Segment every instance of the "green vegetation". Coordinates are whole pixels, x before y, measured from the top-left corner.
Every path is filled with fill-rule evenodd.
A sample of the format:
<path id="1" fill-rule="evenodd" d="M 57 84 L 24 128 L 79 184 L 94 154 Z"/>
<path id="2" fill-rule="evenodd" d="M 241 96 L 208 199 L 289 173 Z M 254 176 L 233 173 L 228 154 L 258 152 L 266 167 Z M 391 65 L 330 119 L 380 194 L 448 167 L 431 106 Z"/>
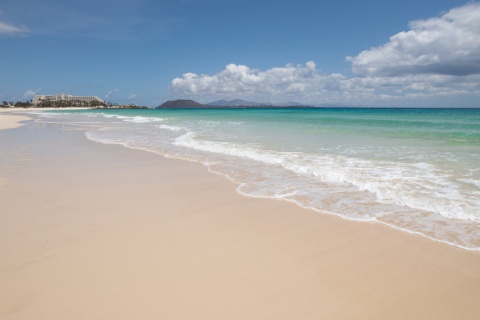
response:
<path id="1" fill-rule="evenodd" d="M 45 100 L 37 104 L 37 107 L 42 108 L 48 107 L 51 108 L 58 108 L 79 107 L 91 107 L 95 108 L 100 107 L 104 107 L 107 105 L 99 101 L 93 101 L 87 102 L 89 101 L 75 100 L 68 101 L 64 100 L 56 101 L 51 101 Z"/>
<path id="2" fill-rule="evenodd" d="M 110 108 L 133 109 L 146 109 L 149 107 L 142 106 L 138 106 L 134 104 L 122 105 L 115 103 L 110 102 L 104 103 L 96 100 L 88 102 L 87 101 L 75 100 L 67 101 L 63 100 L 59 101 L 50 101 L 46 100 L 41 102 L 34 106 L 32 100 L 24 102 L 19 101 L 17 102 L 13 102 L 3 101 L 3 103 L 0 107 L 9 108 L 7 107 L 24 108 L 36 107 L 39 108 L 65 108 L 74 107 L 97 108 Z"/>
<path id="3" fill-rule="evenodd" d="M 21 102 L 19 101 L 14 103 L 14 102 L 3 101 L 1 107 L 10 107 L 21 108 L 25 108 L 32 107 L 32 100 L 30 100 L 25 102 Z"/>

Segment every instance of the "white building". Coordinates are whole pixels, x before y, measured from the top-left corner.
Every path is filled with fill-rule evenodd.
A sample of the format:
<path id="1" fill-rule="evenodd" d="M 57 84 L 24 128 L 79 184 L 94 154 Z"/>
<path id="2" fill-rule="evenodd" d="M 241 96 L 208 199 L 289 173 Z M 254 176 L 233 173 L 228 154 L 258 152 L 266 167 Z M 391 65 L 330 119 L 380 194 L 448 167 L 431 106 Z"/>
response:
<path id="1" fill-rule="evenodd" d="M 63 94 L 59 94 L 55 95 L 36 95 L 33 100 L 33 105 L 36 106 L 43 102 L 50 102 L 71 101 L 76 101 L 89 102 L 96 101 L 100 103 L 104 104 L 104 101 L 99 98 L 95 96 L 75 96 Z"/>

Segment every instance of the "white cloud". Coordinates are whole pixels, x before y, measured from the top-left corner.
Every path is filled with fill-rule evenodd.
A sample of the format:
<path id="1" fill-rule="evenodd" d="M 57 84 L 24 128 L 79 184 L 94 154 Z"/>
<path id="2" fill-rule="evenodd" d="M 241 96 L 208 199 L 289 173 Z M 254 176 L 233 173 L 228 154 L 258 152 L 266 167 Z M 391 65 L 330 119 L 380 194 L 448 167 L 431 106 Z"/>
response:
<path id="1" fill-rule="evenodd" d="M 31 99 L 36 95 L 37 95 L 38 91 L 39 93 L 41 89 L 38 89 L 34 90 L 30 89 L 28 90 L 23 94 L 22 98 L 25 99 Z"/>
<path id="2" fill-rule="evenodd" d="M 119 91 L 120 90 L 116 88 L 116 89 L 111 90 L 109 91 L 105 94 L 105 98 L 108 98 L 113 94 Z"/>
<path id="3" fill-rule="evenodd" d="M 214 75 L 187 73 L 171 81 L 170 98 L 191 98 L 206 102 L 215 100 L 240 98 L 260 102 L 275 102 L 296 101 L 309 104 L 402 105 L 418 99 L 437 101 L 442 97 L 452 97 L 470 100 L 475 107 L 480 93 L 480 4 L 472 3 L 451 10 L 440 17 L 411 22 L 411 30 L 394 35 L 389 42 L 382 46 L 365 51 L 354 57 L 346 58 L 352 63 L 353 77 L 349 77 L 339 74 L 324 74 L 318 71 L 314 62 L 310 61 L 303 65 L 289 65 L 263 70 L 256 70 L 244 65 L 228 64 L 225 69 Z"/>
<path id="4" fill-rule="evenodd" d="M 131 100 L 137 97 L 137 94 L 133 93 L 129 93 L 127 96 L 127 99 L 130 100 Z"/>
<path id="5" fill-rule="evenodd" d="M 27 34 L 30 30 L 25 26 L 17 26 L 4 22 L 0 22 L 0 35 L 14 36 L 18 36 Z"/>
<path id="6" fill-rule="evenodd" d="M 242 65 L 229 64 L 223 71 L 213 75 L 199 75 L 192 73 L 185 73 L 183 77 L 172 80 L 170 88 L 170 94 L 172 98 L 190 98 L 208 102 L 219 99 L 232 99 L 237 98 L 248 99 L 260 102 L 276 102 L 295 101 L 312 104 L 364 104 L 383 105 L 389 102 L 396 103 L 402 99 L 411 100 L 415 97 L 424 98 L 439 96 L 477 95 L 480 91 L 480 75 L 472 75 L 460 77 L 449 75 L 427 74 L 406 75 L 394 77 L 356 77 L 350 78 L 340 74 L 324 74 L 317 70 L 314 62 L 309 61 L 304 65 L 288 65 L 261 71 Z"/>
<path id="7" fill-rule="evenodd" d="M 389 42 L 381 46 L 364 51 L 354 57 L 346 57 L 351 62 L 354 74 L 361 77 L 375 76 L 386 77 L 421 74 L 455 75 L 459 76 L 475 74 L 480 74 L 480 3 L 471 3 L 451 10 L 439 17 L 411 22 L 410 30 L 399 33 L 391 37 Z"/>
<path id="8" fill-rule="evenodd" d="M 182 78 L 176 78 L 172 81 L 170 89 L 173 96 L 178 97 L 189 97 L 197 99 L 212 100 L 224 98 L 229 99 L 237 97 L 265 102 L 281 102 L 293 100 L 306 103 L 360 103 L 366 99 L 370 100 L 374 99 L 373 90 L 380 84 L 374 79 L 361 79 L 349 78 L 339 74 L 323 74 L 317 70 L 314 62 L 310 61 L 303 65 L 289 65 L 274 68 L 263 71 L 252 69 L 246 66 L 230 64 L 222 71 L 214 75 L 199 75 L 191 73 L 184 74 Z"/>
<path id="9" fill-rule="evenodd" d="M 303 65 L 295 65 L 289 64 L 283 67 L 278 67 L 262 71 L 256 70 L 244 65 L 228 64 L 224 70 L 214 75 L 199 75 L 192 73 L 186 73 L 180 78 L 176 78 L 172 81 L 170 89 L 173 96 L 194 96 L 206 99 L 220 97 L 228 97 L 239 96 L 246 98 L 274 101 L 280 101 L 301 95 L 304 101 L 312 101 L 316 99 L 326 100 L 351 87 L 350 80 L 340 74 L 325 75 L 316 70 L 316 65 L 312 60 Z"/>

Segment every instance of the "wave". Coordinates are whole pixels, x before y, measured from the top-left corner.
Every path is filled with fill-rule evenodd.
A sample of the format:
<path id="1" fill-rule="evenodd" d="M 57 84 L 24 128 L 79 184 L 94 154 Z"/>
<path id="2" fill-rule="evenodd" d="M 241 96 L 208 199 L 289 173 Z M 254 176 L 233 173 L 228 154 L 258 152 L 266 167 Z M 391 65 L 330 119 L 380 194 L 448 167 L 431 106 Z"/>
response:
<path id="1" fill-rule="evenodd" d="M 403 231 L 423 236 L 468 250 L 480 250 L 480 183 L 478 177 L 480 171 L 474 166 L 465 164 L 465 159 L 475 164 L 478 155 L 455 153 L 446 148 L 436 153 L 426 153 L 420 148 L 410 145 L 365 144 L 359 146 L 344 148 L 339 145 L 340 137 L 334 143 L 315 148 L 297 146 L 295 138 L 286 143 L 295 144 L 290 150 L 276 146 L 277 141 L 289 136 L 283 132 L 287 126 L 271 129 L 249 121 L 185 118 L 162 114 L 161 116 L 126 114 L 94 113 L 79 115 L 49 114 L 48 122 L 69 123 L 88 123 L 93 116 L 104 123 L 92 128 L 85 126 L 86 137 L 91 140 L 108 144 L 119 144 L 129 148 L 145 150 L 172 157 L 201 162 L 213 172 L 221 174 L 238 184 L 237 192 L 248 196 L 279 199 L 292 202 L 304 208 L 335 215 L 347 219 L 359 221 L 375 221 Z M 279 137 L 271 145 L 258 133 L 263 130 Z M 244 139 L 242 134 L 251 134 Z M 257 140 L 255 134 L 261 137 Z"/>
<path id="2" fill-rule="evenodd" d="M 196 139 L 196 133 L 188 132 L 175 139 L 175 145 L 207 152 L 244 158 L 260 162 L 264 164 L 279 166 L 289 171 L 302 175 L 311 175 L 322 182 L 331 183 L 345 183 L 356 187 L 358 191 L 366 191 L 375 195 L 377 202 L 406 206 L 410 208 L 432 212 L 439 214 L 448 219 L 456 219 L 480 222 L 480 217 L 479 213 L 480 201 L 474 194 L 467 198 L 459 191 L 457 187 L 436 172 L 437 170 L 433 165 L 425 163 L 415 163 L 409 164 L 386 161 L 365 160 L 345 157 L 340 155 L 323 155 L 262 150 L 250 147 L 234 145 L 230 143 L 218 142 Z"/>

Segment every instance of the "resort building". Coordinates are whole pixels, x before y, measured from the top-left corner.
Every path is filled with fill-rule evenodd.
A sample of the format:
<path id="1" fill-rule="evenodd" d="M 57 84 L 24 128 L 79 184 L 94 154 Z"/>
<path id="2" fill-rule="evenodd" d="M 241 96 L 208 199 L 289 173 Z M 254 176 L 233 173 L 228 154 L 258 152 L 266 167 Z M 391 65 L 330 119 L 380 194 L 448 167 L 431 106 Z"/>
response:
<path id="1" fill-rule="evenodd" d="M 56 95 L 36 95 L 33 100 L 34 107 L 39 105 L 43 103 L 48 103 L 69 102 L 76 103 L 81 102 L 85 103 L 98 102 L 98 104 L 104 104 L 105 102 L 99 98 L 95 96 L 75 96 L 63 94 L 58 94 Z"/>

